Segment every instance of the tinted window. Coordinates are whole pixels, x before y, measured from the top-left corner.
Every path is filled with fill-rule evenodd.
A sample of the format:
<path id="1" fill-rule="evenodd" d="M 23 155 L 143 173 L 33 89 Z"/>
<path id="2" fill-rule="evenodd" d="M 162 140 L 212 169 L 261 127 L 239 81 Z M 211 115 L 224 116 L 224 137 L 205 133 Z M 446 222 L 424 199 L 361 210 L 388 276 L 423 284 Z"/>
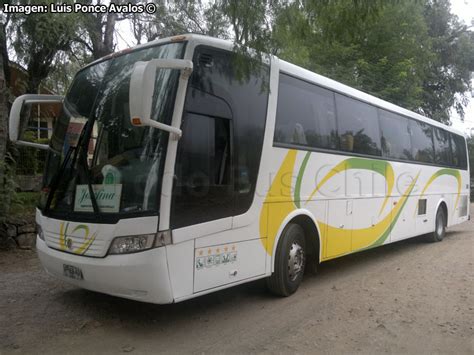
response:
<path id="1" fill-rule="evenodd" d="M 231 170 L 230 120 L 193 114 L 186 114 L 183 126 L 183 135 L 181 139 L 175 167 L 176 179 L 174 185 L 173 200 L 172 227 L 177 228 L 188 225 L 195 224 L 232 215 L 233 193 Z"/>
<path id="2" fill-rule="evenodd" d="M 411 143 L 408 119 L 393 113 L 383 110 L 379 110 L 379 118 L 382 134 L 381 143 L 383 156 L 396 159 L 406 159 L 410 160 L 413 158 L 411 152 Z"/>
<path id="3" fill-rule="evenodd" d="M 438 164 L 447 165 L 451 165 L 451 154 L 450 141 L 450 137 L 449 133 L 439 128 L 434 127 L 434 132 L 435 156 L 435 162 Z"/>
<path id="4" fill-rule="evenodd" d="M 467 169 L 467 157 L 465 139 L 462 137 L 452 133 L 450 134 L 451 138 L 452 155 L 453 159 L 453 165 L 461 169 Z"/>
<path id="5" fill-rule="evenodd" d="M 410 125 L 412 148 L 412 153 L 415 160 L 419 162 L 430 163 L 434 162 L 433 135 L 433 127 L 423 122 L 418 121 L 414 120 L 410 120 Z"/>
<path id="6" fill-rule="evenodd" d="M 189 212 L 187 221 L 179 216 L 185 212 L 179 207 L 177 199 L 173 204 L 173 213 L 171 219 L 172 228 L 215 219 L 240 214 L 247 211 L 253 200 L 259 168 L 265 127 L 268 95 L 269 66 L 253 62 L 248 72 L 245 67 L 242 58 L 237 58 L 235 53 L 205 46 L 198 46 L 195 51 L 193 59 L 194 69 L 189 82 L 185 107 L 185 112 L 216 119 L 229 124 L 229 131 L 233 154 L 229 161 L 232 165 L 229 171 L 233 183 L 229 195 L 223 195 L 222 189 L 211 191 L 209 197 L 201 200 L 201 204 L 198 208 L 199 199 L 195 199 L 196 205 L 196 219 L 193 219 L 193 212 Z M 215 177 L 220 168 L 215 167 L 208 173 Z M 178 144 L 183 147 L 186 143 L 185 139 Z M 179 159 L 189 159 L 184 157 L 178 157 L 177 164 Z M 216 130 L 220 124 L 216 123 Z M 217 201 L 220 195 L 221 202 Z"/>
<path id="7" fill-rule="evenodd" d="M 322 148 L 333 149 L 337 148 L 336 124 L 335 113 L 334 94 L 330 91 L 284 74 L 280 75 L 276 121 L 275 136 L 274 138 L 275 142 L 303 145 Z"/>
<path id="8" fill-rule="evenodd" d="M 337 119 L 338 123 L 338 130 L 341 149 L 345 151 L 363 154 L 377 155 L 381 155 L 380 138 L 380 133 L 376 108 L 362 102 L 340 95 L 336 94 Z"/>

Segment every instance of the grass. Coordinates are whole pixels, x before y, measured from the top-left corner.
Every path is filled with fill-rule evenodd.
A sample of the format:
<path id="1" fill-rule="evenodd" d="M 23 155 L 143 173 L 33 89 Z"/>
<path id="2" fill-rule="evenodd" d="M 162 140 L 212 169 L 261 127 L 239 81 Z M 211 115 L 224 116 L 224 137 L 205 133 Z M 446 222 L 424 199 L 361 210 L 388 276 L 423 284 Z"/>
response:
<path id="1" fill-rule="evenodd" d="M 38 192 L 17 192 L 15 195 L 13 204 L 12 204 L 10 212 L 11 215 L 32 214 L 35 212 L 35 209 L 39 199 L 40 193 Z"/>

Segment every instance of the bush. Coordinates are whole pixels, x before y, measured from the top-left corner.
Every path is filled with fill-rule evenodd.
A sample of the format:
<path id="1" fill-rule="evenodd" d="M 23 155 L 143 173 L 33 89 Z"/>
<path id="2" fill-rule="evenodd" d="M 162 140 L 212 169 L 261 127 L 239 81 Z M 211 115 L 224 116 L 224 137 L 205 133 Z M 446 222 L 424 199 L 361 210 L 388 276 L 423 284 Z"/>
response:
<path id="1" fill-rule="evenodd" d="M 31 147 L 19 146 L 18 151 L 17 163 L 16 172 L 19 175 L 34 175 L 43 173 L 46 156 L 46 151 Z M 27 131 L 22 138 L 26 141 L 35 143 L 46 144 L 48 143 L 48 139 L 44 138 L 39 139 L 35 137 L 35 132 Z"/>

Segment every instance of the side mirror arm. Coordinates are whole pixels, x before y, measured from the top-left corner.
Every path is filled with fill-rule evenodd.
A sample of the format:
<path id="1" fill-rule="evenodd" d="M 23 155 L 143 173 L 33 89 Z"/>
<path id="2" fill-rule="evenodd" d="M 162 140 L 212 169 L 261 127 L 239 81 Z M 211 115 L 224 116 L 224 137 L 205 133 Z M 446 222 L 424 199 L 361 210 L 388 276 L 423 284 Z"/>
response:
<path id="1" fill-rule="evenodd" d="M 130 81 L 130 89 L 129 93 L 130 97 L 130 115 L 131 123 L 135 126 L 147 126 L 159 129 L 172 133 L 177 137 L 181 137 L 182 133 L 180 128 L 176 127 L 152 120 L 151 116 L 153 95 L 155 84 L 156 73 L 157 69 L 175 69 L 181 71 L 180 80 L 185 80 L 187 81 L 193 70 L 193 62 L 189 60 L 177 59 L 154 59 L 146 62 L 140 61 L 135 64 Z M 182 96 L 184 96 L 184 92 L 177 92 L 177 101 Z"/>

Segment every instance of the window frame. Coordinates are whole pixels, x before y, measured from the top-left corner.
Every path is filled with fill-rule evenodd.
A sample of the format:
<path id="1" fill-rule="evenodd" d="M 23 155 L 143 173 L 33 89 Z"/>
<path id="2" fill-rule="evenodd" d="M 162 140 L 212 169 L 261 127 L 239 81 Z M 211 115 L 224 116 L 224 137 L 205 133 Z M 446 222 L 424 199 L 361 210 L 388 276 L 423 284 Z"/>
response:
<path id="1" fill-rule="evenodd" d="M 336 135 L 334 142 L 335 148 L 325 147 L 320 146 L 318 147 L 312 145 L 308 143 L 306 144 L 298 144 L 309 148 L 313 147 L 315 148 L 331 150 L 340 150 L 340 141 L 338 131 L 338 126 L 337 113 L 335 93 L 331 90 L 311 83 L 304 80 L 301 80 L 293 76 L 282 73 L 283 76 L 286 76 L 292 80 L 299 81 L 303 83 L 307 86 L 311 85 L 315 87 L 317 91 L 321 91 L 321 93 L 315 95 L 322 96 L 322 93 L 326 94 L 326 92 L 330 94 L 334 113 L 334 131 Z M 276 118 L 278 115 L 278 106 L 279 98 L 281 93 L 280 88 L 280 80 L 279 78 L 277 100 L 277 104 L 275 112 L 275 128 L 273 138 L 274 141 L 276 137 L 277 122 Z M 284 144 L 296 144 L 298 143 L 278 142 Z M 311 94 L 315 94 L 315 92 L 311 91 L 306 91 Z M 327 137 L 330 143 L 330 133 Z M 278 77 L 281 78 L 281 76 Z"/>
<path id="2" fill-rule="evenodd" d="M 418 120 L 412 120 L 409 124 L 410 134 L 411 143 L 412 155 L 414 157 L 416 156 L 414 149 L 415 149 L 414 142 L 414 138 L 412 129 L 412 125 L 417 125 L 420 127 L 424 125 L 430 128 L 431 128 L 431 135 L 430 139 L 431 143 L 431 147 L 432 149 L 430 153 L 431 154 L 432 162 L 429 162 L 417 160 L 415 158 L 412 160 L 428 165 L 443 166 L 445 165 L 440 165 L 436 164 L 436 153 L 434 141 L 434 128 L 436 127 L 425 122 Z"/>
<path id="3" fill-rule="evenodd" d="M 400 114 L 395 113 L 392 111 L 378 107 L 377 108 L 378 116 L 380 132 L 380 139 L 384 138 L 381 120 L 381 112 L 384 111 L 392 115 L 398 116 L 406 121 L 407 127 L 406 125 L 407 131 L 407 133 L 410 133 L 410 123 L 409 118 Z M 382 158 L 387 159 L 385 160 L 405 161 L 409 161 L 410 162 L 415 160 L 413 159 L 408 159 L 410 158 L 405 159 L 401 158 L 395 158 L 384 155 L 384 151 L 383 148 L 382 143 L 381 141 L 382 154 Z M 411 135 L 409 136 L 410 148 L 410 154 L 412 154 L 412 144 Z"/>
<path id="4" fill-rule="evenodd" d="M 434 127 L 433 130 L 433 136 L 435 155 L 435 163 L 437 163 L 438 156 L 437 143 L 438 139 L 436 135 L 436 131 L 438 130 L 442 132 L 447 135 L 448 145 L 448 150 L 449 148 L 448 155 L 449 153 L 448 159 L 450 163 L 448 166 L 456 166 L 454 165 L 453 152 L 452 145 L 451 132 L 445 130 L 439 127 Z"/>
<path id="5" fill-rule="evenodd" d="M 449 165 L 424 162 L 415 160 L 391 158 L 381 155 L 381 156 L 357 153 L 340 150 L 340 143 L 338 127 L 338 110 L 337 103 L 335 107 L 336 117 L 336 132 L 338 136 L 338 148 L 334 150 L 325 148 L 320 148 L 303 145 L 277 142 L 274 135 L 272 144 L 273 147 L 289 149 L 296 149 L 304 151 L 308 151 L 319 152 L 329 154 L 349 156 L 369 158 L 369 159 L 389 161 L 404 163 L 437 167 L 446 167 L 464 171 L 468 171 L 469 164 L 468 163 L 464 167 L 453 164 Z M 461 135 L 449 130 L 409 116 L 405 114 L 399 113 L 385 107 L 372 103 L 366 101 L 336 89 L 331 88 L 327 86 L 304 79 L 294 74 L 284 70 L 279 70 L 278 75 L 278 80 L 282 74 L 289 76 L 293 78 L 324 89 L 329 90 L 333 93 L 335 99 L 335 94 L 345 96 L 372 106 L 377 109 L 377 114 L 378 124 L 381 130 L 380 121 L 379 109 L 395 114 L 412 121 L 421 122 L 428 125 L 434 129 L 437 128 L 441 129 L 451 135 L 459 137 L 463 139 L 467 157 L 466 139 Z M 436 152 L 434 144 L 434 132 L 433 134 L 432 141 L 434 153 L 436 156 Z M 276 109 L 275 112 L 275 123 L 274 127 L 276 127 Z M 382 136 L 380 133 L 380 140 Z"/>
<path id="6" fill-rule="evenodd" d="M 334 95 L 335 104 L 336 110 L 336 129 L 339 146 L 338 150 L 343 152 L 354 153 L 358 155 L 365 156 L 369 156 L 379 158 L 383 157 L 382 151 L 381 140 L 382 136 L 381 133 L 381 129 L 379 115 L 377 107 L 361 100 L 356 99 L 347 95 L 343 95 L 339 93 L 333 91 Z M 378 149 L 380 154 L 379 155 L 364 153 L 353 152 L 341 149 L 341 138 L 339 130 L 340 126 L 339 116 L 339 112 L 337 102 L 337 98 L 336 94 L 337 95 L 344 99 L 346 98 L 353 101 L 357 101 L 357 102 L 367 106 L 374 110 L 375 110 L 377 127 L 375 131 L 377 131 L 378 135 L 378 139 L 376 151 Z M 367 136 L 371 139 L 372 137 Z M 355 139 L 354 142 L 355 145 Z"/>
<path id="7" fill-rule="evenodd" d="M 183 134 L 185 131 L 184 125 L 187 125 L 191 121 L 204 118 L 213 121 L 215 127 L 217 121 L 228 122 L 229 154 L 229 184 L 220 186 L 230 186 L 229 194 L 230 202 L 229 209 L 226 214 L 224 214 L 216 218 L 213 214 L 206 219 L 201 220 L 195 216 L 193 222 L 189 223 L 188 219 L 183 219 L 182 215 L 177 219 L 175 210 L 177 202 L 177 189 L 187 188 L 186 183 L 178 184 L 177 178 L 173 183 L 170 224 L 173 229 L 185 228 L 191 226 L 203 223 L 207 223 L 221 219 L 235 216 L 235 195 L 236 193 L 234 184 L 235 180 L 233 165 L 235 157 L 234 122 L 233 118 L 222 117 L 187 111 L 183 113 L 183 117 L 190 115 L 187 119 L 183 120 Z M 178 147 L 176 158 L 182 160 L 183 149 L 184 145 L 181 143 Z M 218 185 L 209 184 L 208 188 Z M 178 174 L 176 166 L 175 168 L 174 174 Z M 207 211 L 210 211 L 208 207 Z M 180 221 L 177 224 L 176 221 Z"/>

